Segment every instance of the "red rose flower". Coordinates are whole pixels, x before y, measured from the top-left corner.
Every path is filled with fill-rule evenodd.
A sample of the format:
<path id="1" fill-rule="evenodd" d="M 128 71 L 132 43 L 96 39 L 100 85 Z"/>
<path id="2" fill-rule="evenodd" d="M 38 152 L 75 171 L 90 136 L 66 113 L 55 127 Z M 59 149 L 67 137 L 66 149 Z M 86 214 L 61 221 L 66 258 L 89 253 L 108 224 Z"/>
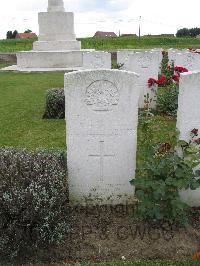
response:
<path id="1" fill-rule="evenodd" d="M 175 66 L 174 69 L 174 71 L 181 73 L 188 72 L 188 69 L 183 67 Z"/>
<path id="2" fill-rule="evenodd" d="M 172 147 L 170 143 L 162 143 L 159 148 L 159 152 L 168 152 Z"/>
<path id="3" fill-rule="evenodd" d="M 157 84 L 157 80 L 156 80 L 153 78 L 149 78 L 148 82 L 148 86 L 149 88 L 156 84 Z"/>
<path id="4" fill-rule="evenodd" d="M 166 84 L 167 83 L 167 79 L 165 75 L 161 75 L 157 81 L 157 84 L 162 86 Z"/>
<path id="5" fill-rule="evenodd" d="M 171 70 L 171 66 L 168 66 L 165 68 Z"/>
<path id="6" fill-rule="evenodd" d="M 193 141 L 199 145 L 200 143 L 200 138 L 197 139 Z"/>
<path id="7" fill-rule="evenodd" d="M 199 134 L 198 133 L 198 129 L 194 128 L 191 132 L 192 133 L 195 135 Z"/>
<path id="8" fill-rule="evenodd" d="M 174 81 L 179 82 L 180 78 L 180 76 L 178 75 L 174 75 L 171 77 Z"/>

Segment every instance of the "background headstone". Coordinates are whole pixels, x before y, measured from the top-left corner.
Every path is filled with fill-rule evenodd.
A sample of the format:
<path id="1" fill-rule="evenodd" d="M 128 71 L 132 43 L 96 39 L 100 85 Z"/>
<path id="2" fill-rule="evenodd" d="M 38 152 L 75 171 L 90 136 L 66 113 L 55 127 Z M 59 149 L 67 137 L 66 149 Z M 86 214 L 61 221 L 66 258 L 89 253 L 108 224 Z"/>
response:
<path id="1" fill-rule="evenodd" d="M 65 74 L 66 119 L 67 139 L 68 173 L 70 202 L 74 204 L 87 202 L 102 204 L 124 204 L 128 201 L 132 201 L 134 197 L 134 187 L 128 182 L 135 176 L 137 137 L 138 111 L 139 90 L 138 83 L 138 76 L 134 73 L 116 70 L 89 70 Z"/>
<path id="2" fill-rule="evenodd" d="M 196 53 L 190 52 L 186 52 L 184 53 L 177 53 L 174 60 L 175 66 L 179 66 L 187 68 L 190 71 L 200 70 L 200 55 Z"/>
<path id="3" fill-rule="evenodd" d="M 142 108 L 146 105 L 144 105 L 144 101 L 146 98 L 148 94 L 151 100 L 152 98 L 151 107 L 151 108 L 155 108 L 156 104 L 156 92 L 157 88 L 155 85 L 153 89 L 148 88 L 148 79 L 151 78 L 158 79 L 158 75 L 160 71 L 160 56 L 158 52 L 147 52 L 143 53 L 134 53 L 129 55 L 129 57 L 127 65 L 127 70 L 132 71 L 138 74 L 139 74 L 139 78 L 140 92 L 141 90 L 139 102 L 139 107 Z"/>
<path id="4" fill-rule="evenodd" d="M 178 103 L 177 124 L 177 128 L 180 132 L 180 139 L 182 140 L 189 141 L 190 139 L 191 130 L 195 128 L 200 130 L 200 76 L 200 72 L 190 72 L 188 73 L 181 74 L 180 85 L 180 89 Z M 200 206 L 200 189 L 195 190 L 191 190 L 181 191 L 181 197 L 184 202 L 191 206 Z"/>
<path id="5" fill-rule="evenodd" d="M 86 69 L 111 69 L 111 53 L 100 51 L 97 51 L 93 52 L 89 52 L 83 53 L 83 68 Z"/>
<path id="6" fill-rule="evenodd" d="M 129 56 L 136 53 L 141 52 L 139 53 L 154 52 L 159 54 L 159 61 L 161 65 L 162 59 L 162 53 L 163 49 L 161 48 L 156 48 L 154 49 L 128 49 L 118 50 L 117 53 L 117 63 L 120 65 L 122 65 L 121 69 L 124 70 L 128 70 Z"/>

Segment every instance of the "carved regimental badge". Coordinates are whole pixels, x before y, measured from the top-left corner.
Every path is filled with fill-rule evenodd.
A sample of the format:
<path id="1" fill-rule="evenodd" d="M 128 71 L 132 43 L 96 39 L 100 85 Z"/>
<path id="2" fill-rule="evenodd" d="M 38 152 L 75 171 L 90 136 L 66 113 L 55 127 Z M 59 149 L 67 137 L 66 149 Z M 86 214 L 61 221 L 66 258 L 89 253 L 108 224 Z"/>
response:
<path id="1" fill-rule="evenodd" d="M 119 92 L 117 88 L 112 82 L 105 80 L 101 80 L 93 82 L 89 85 L 86 91 L 85 103 L 94 111 L 110 111 L 118 105 L 119 99 Z"/>

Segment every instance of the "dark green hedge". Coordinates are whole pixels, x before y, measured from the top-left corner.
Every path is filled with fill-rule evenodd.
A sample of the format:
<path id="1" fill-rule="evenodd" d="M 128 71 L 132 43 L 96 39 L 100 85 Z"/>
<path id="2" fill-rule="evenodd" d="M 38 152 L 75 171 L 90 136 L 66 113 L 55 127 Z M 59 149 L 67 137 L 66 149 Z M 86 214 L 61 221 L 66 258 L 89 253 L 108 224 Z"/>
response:
<path id="1" fill-rule="evenodd" d="M 46 98 L 46 107 L 45 112 L 43 116 L 44 119 L 61 119 L 65 118 L 65 100 L 64 89 L 62 88 L 56 88 L 54 89 L 50 89 L 47 91 Z"/>

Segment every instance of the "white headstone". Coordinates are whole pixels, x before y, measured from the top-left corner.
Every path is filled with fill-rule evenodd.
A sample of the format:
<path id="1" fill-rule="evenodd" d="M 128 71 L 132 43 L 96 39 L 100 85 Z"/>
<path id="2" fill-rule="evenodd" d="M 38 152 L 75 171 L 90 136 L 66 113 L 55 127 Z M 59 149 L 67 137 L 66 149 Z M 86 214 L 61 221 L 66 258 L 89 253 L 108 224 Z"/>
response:
<path id="1" fill-rule="evenodd" d="M 111 53 L 101 51 L 98 51 L 94 52 L 89 52 L 83 53 L 83 68 L 86 69 L 111 69 Z"/>
<path id="2" fill-rule="evenodd" d="M 129 55 L 129 60 L 127 66 L 127 70 L 132 71 L 138 74 L 139 74 L 139 82 L 141 89 L 141 91 L 139 103 L 139 107 L 142 108 L 144 107 L 144 102 L 148 94 L 152 100 L 151 104 L 151 108 L 155 108 L 156 104 L 156 85 L 153 90 L 148 87 L 148 79 L 151 78 L 158 79 L 158 75 L 160 70 L 160 56 L 158 52 L 146 52 L 144 53 L 136 53 Z"/>
<path id="3" fill-rule="evenodd" d="M 134 196 L 134 187 L 128 182 L 135 177 L 136 157 L 137 135 L 138 112 L 139 89 L 137 84 L 138 76 L 134 73 L 116 70 L 88 70 L 65 74 L 66 115 L 67 141 L 68 174 L 70 199 L 71 203 L 83 203 L 90 201 L 100 204 L 124 204 L 128 201 L 132 201 Z"/>
<path id="4" fill-rule="evenodd" d="M 190 73 L 185 73 L 181 75 L 180 83 L 179 87 L 178 111 L 177 116 L 177 128 L 180 132 L 180 139 L 182 140 L 189 141 L 191 137 L 191 130 L 195 128 L 200 130 L 200 76 L 200 72 L 188 72 Z M 200 206 L 200 189 L 194 190 L 187 190 L 181 192 L 181 197 L 184 202 L 191 206 Z"/>
<path id="5" fill-rule="evenodd" d="M 169 64 L 170 64 L 175 61 L 176 57 L 177 52 L 178 53 L 182 53 L 186 51 L 187 50 L 183 50 L 171 48 L 169 49 L 168 50 L 168 54 Z"/>
<path id="6" fill-rule="evenodd" d="M 154 49 L 125 49 L 117 51 L 117 63 L 120 65 L 122 65 L 121 69 L 123 70 L 127 70 L 128 68 L 129 56 L 136 53 L 141 52 L 139 53 L 154 52 L 159 54 L 159 64 L 161 64 L 163 56 L 162 57 L 162 53 L 163 49 L 161 48 L 156 48 Z"/>
<path id="7" fill-rule="evenodd" d="M 175 57 L 174 62 L 175 66 L 179 66 L 187 68 L 190 71 L 200 70 L 200 55 L 196 53 L 190 52 L 187 52 L 183 53 L 177 53 Z"/>

